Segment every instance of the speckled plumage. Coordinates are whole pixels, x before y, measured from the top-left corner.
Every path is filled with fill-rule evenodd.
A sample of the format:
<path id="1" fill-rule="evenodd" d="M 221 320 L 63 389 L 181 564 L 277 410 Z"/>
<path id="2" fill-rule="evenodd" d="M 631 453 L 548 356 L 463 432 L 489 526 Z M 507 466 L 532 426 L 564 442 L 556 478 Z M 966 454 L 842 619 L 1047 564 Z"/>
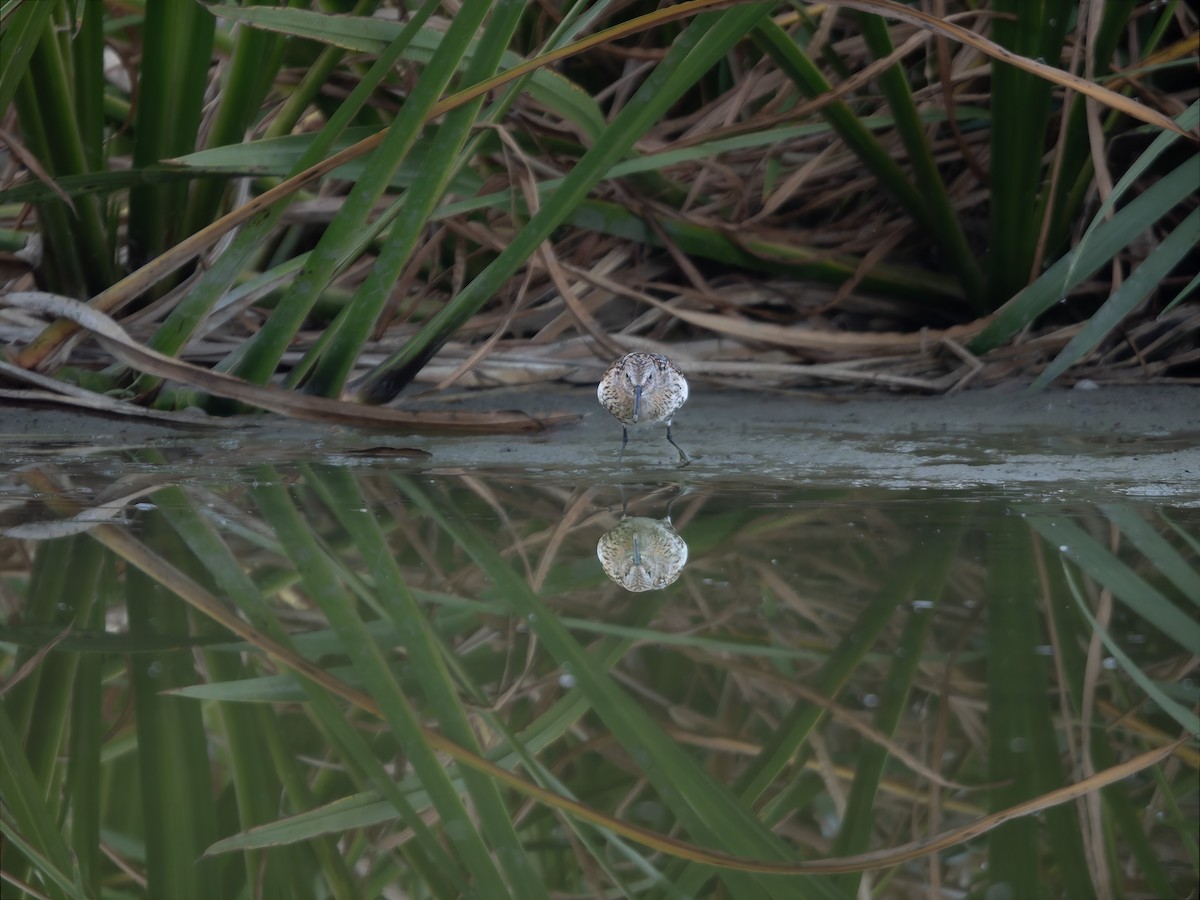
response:
<path id="1" fill-rule="evenodd" d="M 675 530 L 669 519 L 654 519 L 642 517 L 626 517 L 619 524 L 600 538 L 597 545 L 597 556 L 609 578 L 630 592 L 640 592 L 665 588 L 677 579 L 688 559 L 688 545 Z"/>
<path id="2" fill-rule="evenodd" d="M 597 394 L 600 404 L 623 424 L 622 457 L 628 440 L 628 428 L 665 423 L 668 441 L 679 452 L 681 466 L 691 462 L 691 458 L 673 439 L 671 432 L 672 418 L 689 396 L 688 383 L 683 374 L 673 362 L 661 354 L 636 351 L 625 355 L 611 365 L 598 384 Z"/>

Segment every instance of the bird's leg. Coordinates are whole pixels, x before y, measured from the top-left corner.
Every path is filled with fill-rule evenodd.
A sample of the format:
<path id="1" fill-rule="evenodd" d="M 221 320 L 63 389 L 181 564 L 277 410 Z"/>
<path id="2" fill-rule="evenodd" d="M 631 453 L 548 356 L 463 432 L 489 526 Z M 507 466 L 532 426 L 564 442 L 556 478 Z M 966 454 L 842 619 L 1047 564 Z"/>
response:
<path id="1" fill-rule="evenodd" d="M 681 447 L 673 440 L 671 433 L 671 428 L 669 424 L 667 426 L 667 439 L 672 446 L 680 453 L 680 466 L 686 466 L 694 459 Z"/>
<path id="2" fill-rule="evenodd" d="M 623 426 L 623 435 L 621 448 L 618 457 L 619 464 L 623 460 L 623 456 L 628 440 L 628 431 L 627 427 Z"/>

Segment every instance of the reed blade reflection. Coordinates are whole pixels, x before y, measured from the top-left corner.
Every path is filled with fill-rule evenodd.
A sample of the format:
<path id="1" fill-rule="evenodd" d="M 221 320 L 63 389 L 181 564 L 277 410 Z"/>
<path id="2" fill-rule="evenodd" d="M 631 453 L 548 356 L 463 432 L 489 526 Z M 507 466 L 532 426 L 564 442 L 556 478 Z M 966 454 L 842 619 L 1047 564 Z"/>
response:
<path id="1" fill-rule="evenodd" d="M 1014 504 L 967 492 L 729 487 L 654 485 L 638 496 L 553 478 L 402 476 L 389 460 L 376 465 L 259 467 L 214 478 L 145 450 L 122 461 L 181 483 L 133 492 L 117 516 L 103 496 L 118 459 L 97 459 L 67 481 L 49 469 L 0 475 L 12 497 L 0 541 L 8 603 L 0 629 L 0 674 L 10 751 L 25 759 L 21 834 L 37 835 L 89 807 L 137 849 L 129 864 L 158 889 L 196 859 L 148 833 L 172 834 L 165 801 L 132 823 L 102 783 L 128 776 L 203 806 L 219 795 L 203 812 L 223 885 L 245 893 L 265 877 L 284 895 L 297 879 L 349 897 L 367 893 L 383 878 L 406 892 L 509 896 L 634 889 L 634 872 L 654 869 L 684 895 L 853 897 L 872 876 L 759 878 L 730 868 L 886 851 L 879 838 L 928 820 L 928 834 L 970 827 L 989 813 L 1079 781 L 1078 771 L 1109 769 L 1189 727 L 1197 693 L 1187 674 L 1198 629 L 1191 600 L 1200 522 L 1197 507 Z M 1093 891 L 1092 853 L 1116 845 L 1131 863 L 1110 874 L 1127 893 L 1187 891 L 1197 807 L 1187 799 L 1200 756 L 1186 743 L 1171 763 L 1107 788 L 1098 838 L 1070 805 L 997 827 L 987 838 L 906 866 L 886 887 L 984 877 L 1023 891 Z M 79 502 L 98 495 L 112 530 L 139 540 L 100 544 Z M 98 887 L 126 876 L 95 843 L 85 881 Z M 5 846 L 3 870 L 34 880 L 56 848 L 33 860 Z M 56 759 L 75 767 L 99 759 L 96 777 L 57 791 Z M 205 617 L 185 611 L 169 571 L 212 600 Z M 551 831 L 521 812 L 528 797 L 562 812 Z M 295 854 L 296 864 L 246 865 L 268 847 Z M 996 860 L 1019 850 L 1046 861 L 1029 873 Z M 69 529 L 22 527 L 22 518 L 71 518 Z M 370 837 L 352 860 L 330 836 Z M 1087 697 L 1093 737 L 1086 751 L 1077 739 Z M 185 771 L 172 771 L 148 751 L 159 745 Z M 1102 590 L 1112 594 L 1116 615 L 1096 615 Z M 168 742 L 147 728 L 180 722 Z M 723 848 L 737 859 L 706 857 L 704 848 Z M 1148 829 L 1137 809 L 1161 809 Z M 287 676 L 295 653 L 304 677 Z M 85 710 L 72 697 L 100 698 Z"/>

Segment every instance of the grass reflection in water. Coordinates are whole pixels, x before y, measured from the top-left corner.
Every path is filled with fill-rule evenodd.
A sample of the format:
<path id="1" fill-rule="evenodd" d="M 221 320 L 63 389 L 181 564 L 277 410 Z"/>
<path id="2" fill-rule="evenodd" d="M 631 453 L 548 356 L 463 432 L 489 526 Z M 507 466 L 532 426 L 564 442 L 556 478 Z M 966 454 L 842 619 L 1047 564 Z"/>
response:
<path id="1" fill-rule="evenodd" d="M 863 880 L 888 896 L 955 896 L 999 890 L 1013 896 L 1178 895 L 1196 880 L 1197 751 L 1187 742 L 1160 764 L 1143 758 L 1103 790 L 1088 778 L 1197 730 L 1193 660 L 1200 654 L 1195 511 L 1138 506 L 1023 506 L 992 495 L 848 489 L 768 491 L 580 488 L 565 483 L 301 466 L 247 470 L 237 487 L 115 485 L 105 524 L 96 526 L 53 474 L 24 473 L 28 504 L 10 511 L 6 536 L 2 730 L 6 892 L 28 885 L 48 896 L 431 896 L 628 896 L 855 897 Z M 935 851 L 904 847 L 1082 782 L 1051 807 Z"/>

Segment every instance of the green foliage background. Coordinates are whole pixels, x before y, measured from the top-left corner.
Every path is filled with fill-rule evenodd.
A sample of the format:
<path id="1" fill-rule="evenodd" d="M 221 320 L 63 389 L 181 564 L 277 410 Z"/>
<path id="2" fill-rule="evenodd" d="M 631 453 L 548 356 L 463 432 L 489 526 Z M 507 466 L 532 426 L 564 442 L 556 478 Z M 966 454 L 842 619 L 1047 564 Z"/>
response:
<path id="1" fill-rule="evenodd" d="M 711 12 L 706 1 L 673 5 L 466 3 L 451 16 L 430 1 L 401 21 L 386 4 L 263 4 L 7 0 L 1 8 L 7 64 L 0 76 L 0 109 L 14 103 L 12 162 L 26 174 L 0 193 L 9 247 L 24 246 L 35 226 L 43 255 L 31 273 L 38 289 L 82 301 L 123 323 L 155 351 L 186 357 L 207 334 L 233 348 L 201 363 L 259 384 L 275 379 L 311 394 L 380 403 L 394 398 L 450 340 L 479 343 L 489 313 L 521 314 L 493 336 L 546 342 L 520 324 L 542 311 L 570 316 L 556 338 L 583 337 L 599 359 L 618 349 L 613 336 L 663 340 L 685 310 L 720 314 L 682 332 L 738 337 L 749 322 L 756 340 L 789 349 L 797 360 L 882 355 L 873 345 L 797 351 L 794 329 L 936 330 L 981 356 L 1040 326 L 1055 330 L 1020 366 L 1045 383 L 1105 345 L 1120 325 L 1147 375 L 1169 375 L 1194 355 L 1190 310 L 1179 311 L 1197 282 L 1179 275 L 1200 237 L 1196 198 L 1195 20 L 1183 3 L 996 2 L 931 14 L 888 0 L 858 0 L 838 15 L 821 6 L 744 3 Z M 652 328 L 634 322 L 627 302 L 559 300 L 584 286 L 590 259 L 617 246 L 631 259 L 659 255 L 654 280 L 616 279 L 630 297 L 695 296 Z M 88 385 L 168 407 L 195 401 L 192 391 L 159 391 L 160 379 L 112 369 Z M 62 345 L 74 327 L 62 322 L 8 352 L 20 367 L 62 369 Z M 729 277 L 791 293 L 839 288 L 815 302 L 723 304 L 721 281 Z M 1152 342 L 1130 329 L 1163 313 Z"/>

